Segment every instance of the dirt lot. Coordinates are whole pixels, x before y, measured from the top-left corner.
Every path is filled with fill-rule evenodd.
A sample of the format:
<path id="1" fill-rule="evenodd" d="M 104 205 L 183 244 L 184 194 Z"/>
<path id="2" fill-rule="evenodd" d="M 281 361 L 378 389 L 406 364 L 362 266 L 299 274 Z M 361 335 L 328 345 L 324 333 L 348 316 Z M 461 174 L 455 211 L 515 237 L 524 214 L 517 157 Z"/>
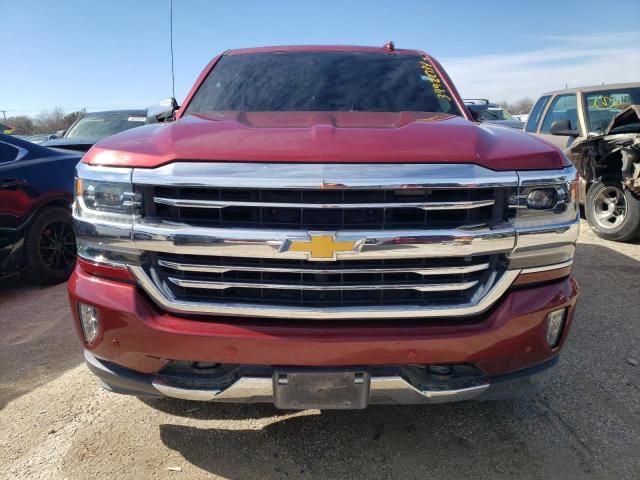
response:
<path id="1" fill-rule="evenodd" d="M 543 392 L 531 398 L 506 402 L 454 404 L 424 407 L 371 407 L 364 411 L 284 413 L 263 405 L 243 406 L 206 404 L 167 400 L 145 401 L 113 394 L 100 389 L 81 362 L 81 348 L 69 324 L 65 286 L 42 288 L 6 284 L 0 288 L 0 478 L 82 479 L 87 478 L 413 478 L 640 478 L 640 280 L 640 244 L 623 245 L 599 240 L 583 225 L 575 270 L 582 291 L 578 312 L 570 339 L 554 375 Z"/>

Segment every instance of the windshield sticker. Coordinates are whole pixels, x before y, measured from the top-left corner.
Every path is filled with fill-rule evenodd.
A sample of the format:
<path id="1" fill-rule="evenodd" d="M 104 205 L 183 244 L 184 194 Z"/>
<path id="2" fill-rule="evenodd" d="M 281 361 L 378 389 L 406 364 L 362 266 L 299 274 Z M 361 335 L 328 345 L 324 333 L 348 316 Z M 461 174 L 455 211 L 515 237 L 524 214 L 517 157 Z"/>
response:
<path id="1" fill-rule="evenodd" d="M 434 91 L 438 98 L 442 98 L 451 101 L 451 97 L 448 95 L 443 82 L 441 80 L 432 65 L 428 62 L 427 58 L 423 56 L 420 61 L 420 65 L 423 72 L 431 83 Z"/>
<path id="2" fill-rule="evenodd" d="M 128 116 L 128 121 L 133 122 L 145 122 L 147 118 L 143 117 L 135 116 L 130 116 L 129 118 Z"/>

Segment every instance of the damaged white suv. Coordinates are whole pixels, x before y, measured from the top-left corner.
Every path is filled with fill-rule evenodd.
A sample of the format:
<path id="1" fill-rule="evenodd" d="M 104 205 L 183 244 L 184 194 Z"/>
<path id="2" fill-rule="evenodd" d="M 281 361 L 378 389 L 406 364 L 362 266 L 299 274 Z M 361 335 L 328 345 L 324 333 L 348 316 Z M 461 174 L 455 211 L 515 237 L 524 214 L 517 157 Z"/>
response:
<path id="1" fill-rule="evenodd" d="M 584 207 L 587 221 L 598 236 L 612 241 L 629 241 L 640 237 L 640 82 L 636 83 L 602 85 L 549 92 L 541 96 L 535 104 L 525 127 L 526 131 L 547 140 L 564 149 L 568 156 L 575 165 L 581 177 L 579 198 Z"/>

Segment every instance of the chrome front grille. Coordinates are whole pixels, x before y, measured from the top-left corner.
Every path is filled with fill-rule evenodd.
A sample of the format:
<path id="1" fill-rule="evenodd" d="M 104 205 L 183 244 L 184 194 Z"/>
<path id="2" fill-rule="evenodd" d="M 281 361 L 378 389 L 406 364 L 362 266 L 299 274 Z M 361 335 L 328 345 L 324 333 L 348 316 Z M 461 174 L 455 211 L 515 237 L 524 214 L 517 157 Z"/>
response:
<path id="1" fill-rule="evenodd" d="M 154 199 L 146 204 L 145 214 L 163 221 L 187 223 L 194 226 L 209 227 L 254 228 L 316 230 L 355 230 L 359 229 L 386 230 L 405 228 L 448 228 L 490 226 L 506 220 L 507 188 L 440 188 L 359 189 L 347 190 L 334 185 L 325 189 L 202 188 L 170 186 L 152 186 L 145 189 L 145 198 Z"/>
<path id="2" fill-rule="evenodd" d="M 260 318 L 330 320 L 425 318 L 446 317 L 452 321 L 486 312 L 511 286 L 520 273 L 566 267 L 573 258 L 579 223 L 575 201 L 563 201 L 543 215 L 524 210 L 521 197 L 532 185 L 557 186 L 567 192 L 577 176 L 574 168 L 545 171 L 493 171 L 473 164 L 304 164 L 176 161 L 157 168 L 124 168 L 78 165 L 78 177 L 127 184 L 142 204 L 142 210 L 116 218 L 108 212 L 89 211 L 78 201 L 74 210 L 80 257 L 96 262 L 105 262 L 128 268 L 149 298 L 165 311 L 194 318 L 233 316 Z"/>
<path id="3" fill-rule="evenodd" d="M 148 273 L 173 298 L 180 301 L 228 302 L 276 306 L 327 308 L 365 306 L 419 305 L 426 308 L 437 306 L 470 303 L 479 292 L 484 292 L 505 269 L 506 261 L 500 256 L 490 256 L 437 259 L 317 262 L 290 260 L 270 260 L 255 258 L 213 257 L 188 255 L 160 254 L 152 256 Z"/>
<path id="4" fill-rule="evenodd" d="M 339 319 L 436 316 L 445 311 L 462 315 L 486 310 L 489 295 L 504 277 L 508 266 L 506 255 L 514 246 L 509 203 L 518 181 L 512 174 L 491 172 L 472 165 L 380 165 L 190 164 L 186 162 L 159 168 L 172 170 L 160 175 L 137 169 L 132 179 L 144 203 L 143 217 L 134 226 L 134 241 L 146 254 L 147 261 L 133 270 L 143 287 L 158 302 L 169 309 L 189 313 L 210 313 L 291 318 Z M 332 245 L 347 246 L 325 256 L 313 251 L 314 240 L 320 238 Z"/>

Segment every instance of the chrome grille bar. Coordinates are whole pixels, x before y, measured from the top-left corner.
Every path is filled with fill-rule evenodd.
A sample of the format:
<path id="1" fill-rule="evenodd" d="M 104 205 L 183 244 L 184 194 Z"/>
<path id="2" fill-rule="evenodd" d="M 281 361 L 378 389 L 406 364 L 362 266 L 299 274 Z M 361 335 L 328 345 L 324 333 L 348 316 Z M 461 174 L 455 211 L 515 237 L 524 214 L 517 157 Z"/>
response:
<path id="1" fill-rule="evenodd" d="M 203 208 L 220 209 L 230 207 L 251 207 L 284 208 L 333 209 L 369 209 L 392 208 L 416 208 L 427 211 L 432 210 L 458 210 L 475 209 L 495 205 L 494 199 L 471 201 L 433 202 L 359 203 L 291 203 L 269 202 L 234 201 L 224 201 L 189 199 L 180 199 L 155 196 L 154 201 L 155 203 L 184 208 Z"/>
<path id="2" fill-rule="evenodd" d="M 174 187 L 186 187 L 296 189 L 325 189 L 329 188 L 352 189 L 368 189 L 463 188 L 514 187 L 518 186 L 518 174 L 514 171 L 495 171 L 473 164 L 354 164 L 347 163 L 337 164 L 306 163 L 216 162 L 177 161 L 154 169 L 136 168 L 133 172 L 132 183 L 142 185 L 164 185 Z"/>
<path id="3" fill-rule="evenodd" d="M 466 290 L 478 284 L 478 281 L 474 281 L 455 283 L 429 284 L 386 284 L 382 285 L 372 284 L 311 285 L 297 284 L 259 283 L 220 281 L 188 280 L 172 277 L 168 277 L 169 281 L 181 287 L 186 288 L 204 289 L 221 290 L 231 288 L 277 289 L 282 290 L 332 291 L 356 291 L 379 290 L 414 290 L 422 292 L 430 292 L 459 291 Z"/>
<path id="4" fill-rule="evenodd" d="M 136 249 L 158 252 L 200 255 L 243 257 L 271 259 L 308 259 L 309 255 L 303 252 L 280 252 L 280 248 L 286 240 L 310 241 L 308 231 L 265 229 L 218 228 L 195 227 L 182 223 L 157 222 L 146 217 L 133 226 L 133 245 Z M 455 257 L 474 255 L 506 253 L 511 252 L 515 245 L 515 230 L 511 225 L 505 224 L 492 228 L 421 230 L 360 230 L 336 232 L 335 241 L 367 239 L 360 253 L 338 252 L 336 259 L 372 260 L 381 259 Z"/>
<path id="5" fill-rule="evenodd" d="M 254 272 L 284 273 L 301 274 L 341 274 L 396 273 L 412 273 L 425 276 L 430 275 L 458 275 L 471 273 L 489 269 L 489 263 L 484 263 L 466 266 L 437 267 L 412 269 L 408 268 L 333 268 L 329 269 L 325 268 L 301 268 L 232 266 L 212 265 L 174 262 L 160 259 L 158 265 L 170 269 L 187 272 L 218 273 L 223 273 L 231 271 Z"/>
<path id="6" fill-rule="evenodd" d="M 460 317 L 478 314 L 490 308 L 505 292 L 519 274 L 521 270 L 508 270 L 491 284 L 484 287 L 468 301 L 445 305 L 439 305 L 426 308 L 422 305 L 376 305 L 345 307 L 302 307 L 279 305 L 268 305 L 243 302 L 214 301 L 208 300 L 194 301 L 177 297 L 162 285 L 155 282 L 141 266 L 129 266 L 129 269 L 141 286 L 157 304 L 168 311 L 180 314 L 221 315 L 266 318 L 324 320 L 380 319 Z"/>

